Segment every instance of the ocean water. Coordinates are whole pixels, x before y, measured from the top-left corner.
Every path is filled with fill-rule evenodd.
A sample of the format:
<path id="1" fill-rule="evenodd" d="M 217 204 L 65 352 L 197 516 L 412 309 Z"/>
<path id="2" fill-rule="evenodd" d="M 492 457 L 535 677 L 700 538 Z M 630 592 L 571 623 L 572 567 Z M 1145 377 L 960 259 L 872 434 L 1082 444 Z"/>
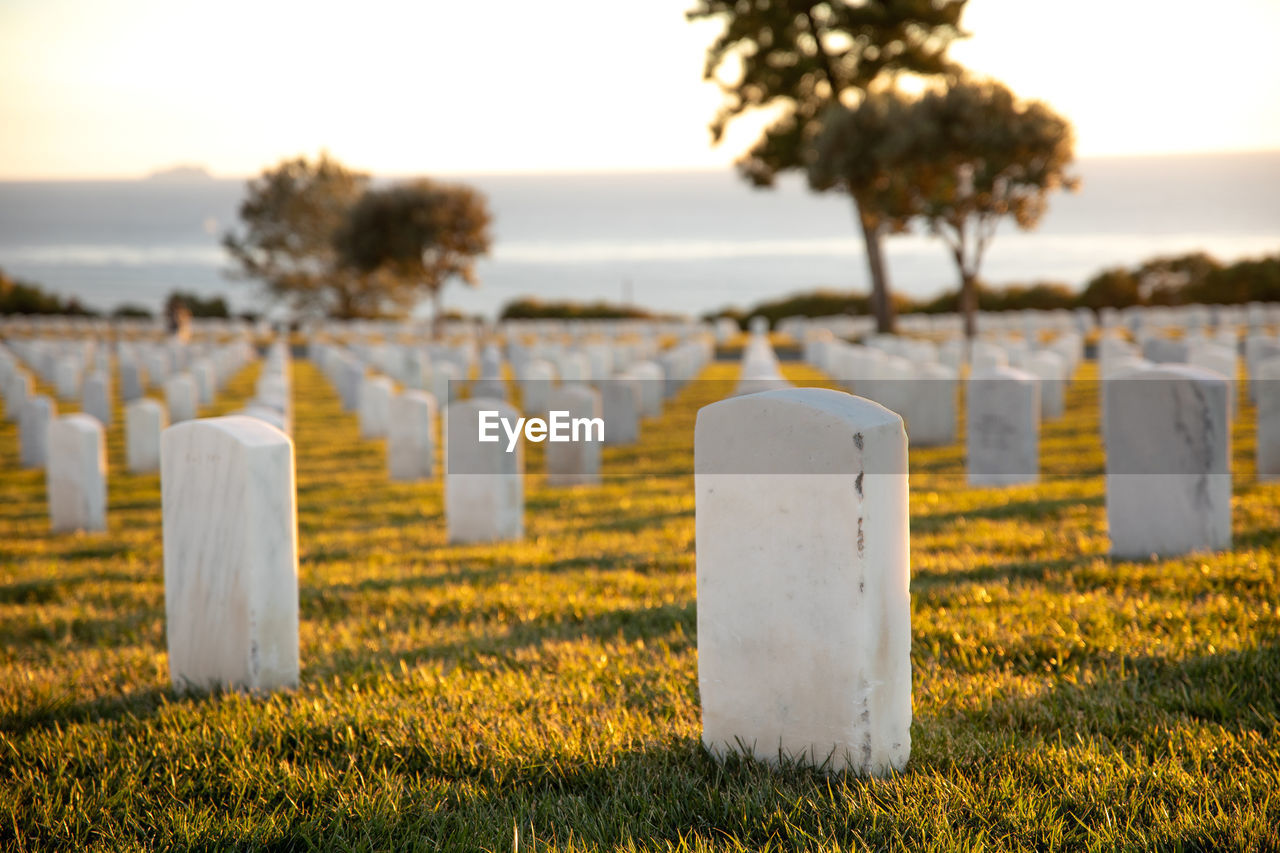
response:
<path id="1" fill-rule="evenodd" d="M 659 311 L 696 314 L 728 305 L 740 306 L 816 287 L 866 290 L 865 260 L 847 197 L 811 194 L 794 176 L 772 190 L 753 190 L 728 171 L 708 172 L 457 177 L 485 191 L 495 218 L 493 252 L 479 263 L 480 288 L 450 284 L 445 304 L 470 313 L 496 314 L 506 302 L 518 298 L 629 301 Z M 234 280 L 218 236 L 234 223 L 244 180 L 0 182 L 0 269 L 105 309 L 127 301 L 155 308 L 175 288 L 226 295 L 237 309 L 266 308 L 253 283 Z M 1154 255 L 1204 250 L 1226 260 L 1280 251 L 1280 152 L 1086 160 L 1079 162 L 1080 192 L 1051 196 L 1049 213 L 1032 233 L 1004 226 L 987 253 L 981 275 L 994 284 L 1053 280 L 1077 287 L 1106 266 L 1135 263 Z M 926 297 L 954 286 L 957 274 L 941 240 L 918 231 L 887 240 L 889 271 L 896 291 Z"/>

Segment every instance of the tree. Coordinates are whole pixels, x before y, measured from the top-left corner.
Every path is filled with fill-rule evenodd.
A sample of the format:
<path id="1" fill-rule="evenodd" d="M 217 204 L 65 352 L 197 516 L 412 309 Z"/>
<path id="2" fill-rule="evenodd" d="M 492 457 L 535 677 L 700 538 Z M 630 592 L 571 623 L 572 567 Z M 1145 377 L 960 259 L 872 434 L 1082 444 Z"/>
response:
<path id="1" fill-rule="evenodd" d="M 771 186 L 778 172 L 805 168 L 808 147 L 817 133 L 825 110 L 834 104 L 850 105 L 884 79 L 903 71 L 926 76 L 942 74 L 952 69 L 945 55 L 951 41 L 963 35 L 958 23 L 966 0 L 867 0 L 855 3 L 844 0 L 698 0 L 687 16 L 690 20 L 722 19 L 727 26 L 708 49 L 703 78 L 720 83 L 724 99 L 710 127 L 714 143 L 720 142 L 729 123 L 743 114 L 763 109 L 776 111 L 774 120 L 738 165 L 743 176 L 757 186 Z M 878 329 L 892 332 L 894 320 L 881 244 L 883 222 L 876 214 L 863 211 L 854 197 L 855 217 L 863 233 Z M 722 71 L 733 76 L 723 80 Z"/>
<path id="2" fill-rule="evenodd" d="M 360 276 L 377 280 L 386 298 L 401 307 L 409 307 L 425 293 L 432 298 L 437 326 L 443 318 L 442 289 L 454 276 L 474 287 L 478 282 L 474 267 L 475 258 L 488 252 L 490 245 L 489 227 L 491 218 L 484 195 L 467 185 L 437 183 L 425 178 L 364 193 L 334 237 L 341 263 Z"/>
<path id="3" fill-rule="evenodd" d="M 916 118 L 909 123 L 916 141 L 911 178 L 920 193 L 920 212 L 933 232 L 945 240 L 961 276 L 961 305 L 967 338 L 976 334 L 977 284 L 982 258 L 1003 218 L 1010 217 L 1024 230 L 1034 228 L 1046 210 L 1046 194 L 1055 188 L 1074 189 L 1079 181 L 1066 173 L 1073 157 L 1073 131 L 1069 122 L 1041 102 L 1020 102 L 1001 82 L 959 79 L 944 89 L 927 91 L 915 104 Z"/>
<path id="4" fill-rule="evenodd" d="M 903 232 L 920 211 L 916 181 L 917 135 L 911 126 L 916 117 L 911 103 L 894 90 L 867 94 L 857 106 L 851 108 L 836 104 L 828 108 L 820 129 L 813 141 L 807 171 L 810 188 L 821 191 L 840 189 L 851 196 L 862 223 L 878 235 Z M 887 292 L 887 277 L 884 292 L 876 292 L 873 275 L 872 305 L 876 307 Z"/>
<path id="5" fill-rule="evenodd" d="M 301 157 L 282 161 L 247 183 L 247 196 L 238 210 L 244 230 L 226 232 L 222 243 L 237 264 L 240 276 L 262 281 L 267 295 L 295 309 L 344 318 L 377 316 L 383 302 L 375 284 L 340 267 L 333 239 L 369 183 L 368 175 L 350 170 L 323 152 L 316 161 Z"/>

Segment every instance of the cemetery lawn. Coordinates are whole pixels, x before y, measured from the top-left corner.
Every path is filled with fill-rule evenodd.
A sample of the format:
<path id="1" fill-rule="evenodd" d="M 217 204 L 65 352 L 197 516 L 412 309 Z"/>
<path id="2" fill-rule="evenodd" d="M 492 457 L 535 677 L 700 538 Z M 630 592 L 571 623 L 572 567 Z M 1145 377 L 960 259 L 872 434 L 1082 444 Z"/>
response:
<path id="1" fill-rule="evenodd" d="M 110 533 L 67 537 L 48 534 L 42 473 L 16 470 L 17 430 L 0 425 L 0 849 L 653 850 L 1280 849 L 1280 484 L 1259 485 L 1253 475 L 1253 409 L 1245 407 L 1235 423 L 1234 552 L 1157 561 L 1108 559 L 1094 365 L 1071 387 L 1068 418 L 1044 427 L 1040 486 L 975 491 L 963 485 L 963 447 L 911 450 L 913 748 L 906 771 L 881 780 L 834 776 L 794 765 L 775 773 L 752 761 L 713 762 L 701 747 L 696 661 L 692 428 L 697 409 L 726 388 L 693 382 L 645 432 L 639 447 L 605 450 L 609 481 L 599 489 L 547 489 L 538 446 L 527 453 L 527 541 L 487 548 L 445 542 L 441 484 L 389 484 L 382 443 L 364 441 L 315 366 L 294 364 L 300 553 L 301 687 L 272 697 L 175 695 L 170 691 L 165 646 L 158 476 L 125 474 L 120 417 L 109 431 Z M 235 378 L 213 412 L 235 408 L 251 391 L 256 365 Z M 785 366 L 790 379 L 822 384 L 808 367 Z M 735 367 L 715 364 L 706 375 L 732 378 Z"/>

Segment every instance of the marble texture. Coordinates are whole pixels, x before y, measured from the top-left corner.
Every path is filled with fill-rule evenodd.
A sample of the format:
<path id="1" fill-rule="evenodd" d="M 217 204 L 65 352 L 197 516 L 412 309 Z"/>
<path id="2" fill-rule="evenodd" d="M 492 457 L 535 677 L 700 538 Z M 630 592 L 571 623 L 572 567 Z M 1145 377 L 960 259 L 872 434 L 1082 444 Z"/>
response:
<path id="1" fill-rule="evenodd" d="M 601 478 L 602 442 L 590 440 L 552 442 L 548 439 L 545 443 L 546 485 L 550 487 L 585 486 L 599 485 Z M 602 418 L 601 393 L 590 386 L 575 383 L 557 388 L 551 393 L 549 401 L 550 412 L 567 411 L 570 419 L 579 418 Z M 608 422 L 605 423 L 604 438 L 608 440 Z"/>
<path id="2" fill-rule="evenodd" d="M 50 521 L 53 532 L 98 532 L 107 530 L 107 461 L 103 426 L 96 418 L 83 413 L 74 413 L 54 419 L 48 428 L 47 440 L 46 481 Z"/>
<path id="3" fill-rule="evenodd" d="M 445 474 L 445 513 L 449 541 L 453 543 L 476 543 L 523 539 L 524 469 L 523 440 L 518 441 L 511 452 L 506 452 L 506 436 L 493 443 L 479 443 L 479 412 L 494 411 L 514 424 L 521 415 L 511 405 L 491 397 L 452 402 L 446 407 L 445 424 L 446 469 Z"/>
<path id="4" fill-rule="evenodd" d="M 1015 368 L 997 367 L 974 372 L 966 383 L 967 481 L 971 487 L 1004 486 L 1035 483 L 1039 480 L 1038 442 L 1040 418 L 1039 381 L 1035 376 Z"/>
<path id="5" fill-rule="evenodd" d="M 170 377 L 164 382 L 165 400 L 171 423 L 175 424 L 185 421 L 194 419 L 198 417 L 198 392 L 194 378 L 189 373 L 180 373 Z"/>
<path id="6" fill-rule="evenodd" d="M 1259 480 L 1280 480 L 1280 356 L 1259 362 L 1254 373 L 1254 385 L 1257 404 L 1257 476 Z"/>
<path id="7" fill-rule="evenodd" d="M 1227 412 L 1228 381 L 1219 374 L 1184 365 L 1165 364 L 1117 375 L 1106 383 L 1106 504 L 1112 555 L 1122 557 L 1172 556 L 1196 551 L 1225 549 L 1231 546 L 1231 505 L 1230 440 Z"/>
<path id="8" fill-rule="evenodd" d="M 910 752 L 911 694 L 907 445 L 902 418 L 873 402 L 837 391 L 805 388 L 776 390 L 727 399 L 699 410 L 695 438 L 698 671 L 704 744 L 717 757 L 740 749 L 773 764 L 783 755 L 823 765 L 828 770 L 880 775 L 904 767 Z"/>
<path id="9" fill-rule="evenodd" d="M 296 493 L 292 442 L 282 431 L 254 418 L 232 416 L 183 422 L 164 430 L 161 442 L 161 476 L 166 623 L 171 681 L 177 690 L 221 688 L 264 691 L 297 686 L 299 675 Z"/>
<path id="10" fill-rule="evenodd" d="M 389 479 L 398 482 L 412 482 L 432 479 L 434 473 L 436 402 L 433 396 L 423 391 L 408 390 L 394 397 L 391 402 L 387 454 Z"/>
<path id="11" fill-rule="evenodd" d="M 160 443 L 162 431 L 168 426 L 167 413 L 163 404 L 154 399 L 142 398 L 130 402 L 125 408 L 125 426 L 126 468 L 133 473 L 148 473 L 158 471 L 160 467 Z"/>
<path id="12" fill-rule="evenodd" d="M 19 419 L 19 464 L 22 469 L 40 469 L 46 466 L 48 442 L 48 429 L 57 415 L 57 404 L 52 398 L 44 395 L 36 395 L 26 401 Z"/>

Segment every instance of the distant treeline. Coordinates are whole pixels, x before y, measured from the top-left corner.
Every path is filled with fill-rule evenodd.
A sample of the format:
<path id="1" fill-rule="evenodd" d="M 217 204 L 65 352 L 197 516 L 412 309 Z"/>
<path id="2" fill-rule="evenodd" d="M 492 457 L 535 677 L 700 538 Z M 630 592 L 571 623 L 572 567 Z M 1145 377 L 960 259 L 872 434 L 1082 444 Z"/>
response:
<path id="1" fill-rule="evenodd" d="M 503 320 L 514 319 L 652 319 L 661 316 L 642 308 L 610 304 L 605 302 L 579 303 L 565 301 L 559 302 L 545 302 L 535 299 L 519 299 L 509 303 L 502 309 L 499 319 Z"/>
<path id="2" fill-rule="evenodd" d="M 1001 287 L 978 284 L 978 308 L 983 311 L 1035 310 L 1123 308 L 1137 305 L 1236 304 L 1251 302 L 1280 302 L 1280 254 L 1224 264 L 1204 253 L 1150 259 L 1132 268 L 1116 267 L 1102 271 L 1089 280 L 1081 291 L 1059 282 L 1008 285 Z M 705 315 L 709 319 L 728 316 L 745 327 L 750 317 L 763 316 L 773 325 L 788 316 L 866 315 L 871 310 L 869 293 L 820 290 L 763 302 L 745 310 L 732 308 Z M 959 288 L 924 301 L 894 293 L 894 302 L 898 314 L 958 313 Z"/>
<path id="3" fill-rule="evenodd" d="M 121 304 L 107 313 L 85 306 L 75 297 L 64 298 L 33 283 L 11 278 L 0 269 L 0 315 L 64 315 L 94 317 L 153 319 L 156 313 L 145 307 L 132 304 Z M 202 298 L 196 294 L 183 291 L 172 291 L 166 299 L 166 313 L 178 305 L 185 307 L 193 318 L 228 318 L 232 316 L 225 297 Z M 256 314 L 241 314 L 246 319 L 256 319 Z"/>

